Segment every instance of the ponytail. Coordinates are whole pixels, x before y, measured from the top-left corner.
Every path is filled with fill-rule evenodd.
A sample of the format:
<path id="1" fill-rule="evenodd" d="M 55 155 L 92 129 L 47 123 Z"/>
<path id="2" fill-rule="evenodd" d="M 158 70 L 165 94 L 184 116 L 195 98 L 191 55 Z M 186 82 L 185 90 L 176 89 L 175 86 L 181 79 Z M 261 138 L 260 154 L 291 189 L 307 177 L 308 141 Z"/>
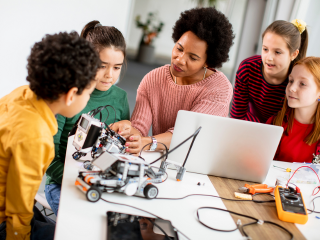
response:
<path id="1" fill-rule="evenodd" d="M 299 52 L 298 56 L 294 60 L 292 64 L 294 65 L 296 63 L 302 59 L 306 57 L 308 45 L 308 31 L 306 27 L 305 29 L 301 34 L 301 42 L 299 50 Z"/>
<path id="2" fill-rule="evenodd" d="M 93 44 L 96 50 L 96 51 L 100 52 L 103 48 L 113 47 L 118 50 L 122 52 L 124 56 L 124 62 L 126 66 L 126 45 L 125 40 L 122 34 L 117 28 L 108 26 L 102 26 L 100 22 L 96 20 L 95 20 L 86 24 L 82 30 L 80 36 Z"/>
<path id="3" fill-rule="evenodd" d="M 85 39 L 87 39 L 87 35 L 88 36 L 90 32 L 92 32 L 96 25 L 99 24 L 100 24 L 100 22 L 96 20 L 92 21 L 86 24 L 84 28 L 82 30 L 80 36 L 81 37 Z"/>

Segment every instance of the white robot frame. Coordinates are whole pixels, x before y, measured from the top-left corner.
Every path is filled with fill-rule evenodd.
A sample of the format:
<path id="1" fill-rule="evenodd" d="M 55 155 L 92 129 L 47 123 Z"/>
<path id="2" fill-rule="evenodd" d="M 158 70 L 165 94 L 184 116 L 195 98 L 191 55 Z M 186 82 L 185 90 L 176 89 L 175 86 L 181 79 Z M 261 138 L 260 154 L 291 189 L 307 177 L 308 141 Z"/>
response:
<path id="1" fill-rule="evenodd" d="M 166 171 L 168 164 L 174 164 L 178 171 L 177 180 L 181 180 L 185 171 L 185 168 L 174 162 L 163 160 L 158 172 L 153 171 L 152 166 L 141 158 L 132 155 L 118 154 L 113 154 L 105 152 L 92 162 L 92 164 L 102 170 L 94 171 L 90 171 L 84 170 L 79 172 L 79 175 L 76 180 L 75 184 L 82 192 L 86 194 L 87 199 L 92 202 L 96 202 L 101 198 L 102 192 L 109 192 L 107 193 L 118 192 L 123 193 L 129 196 L 135 195 L 151 199 L 157 197 L 158 193 L 158 188 L 152 183 L 161 183 L 164 181 L 163 176 L 167 175 Z"/>
<path id="2" fill-rule="evenodd" d="M 173 164 L 177 171 L 177 180 L 181 181 L 186 170 L 184 167 L 196 137 L 201 129 L 200 126 L 195 133 L 177 146 L 162 156 L 151 163 L 145 162 L 143 158 L 125 154 L 125 145 L 126 140 L 121 136 L 109 128 L 105 123 L 100 120 L 94 118 L 94 116 L 110 105 L 106 105 L 93 110 L 87 114 L 82 114 L 68 136 L 75 135 L 73 143 L 77 151 L 73 154 L 73 158 L 77 160 L 91 151 L 92 161 L 85 161 L 89 164 L 83 164 L 87 170 L 80 171 L 75 184 L 80 190 L 86 194 L 88 201 L 95 202 L 101 198 L 102 192 L 120 192 L 130 196 L 135 195 L 150 198 L 155 198 L 158 194 L 158 188 L 151 183 L 160 183 L 164 181 L 163 177 L 168 174 L 166 172 L 168 164 Z M 172 161 L 166 160 L 167 155 L 191 139 L 193 138 L 184 163 L 180 164 Z M 154 172 L 152 164 L 160 160 L 163 157 L 159 171 Z M 93 166 L 97 167 L 101 170 L 93 171 Z"/>

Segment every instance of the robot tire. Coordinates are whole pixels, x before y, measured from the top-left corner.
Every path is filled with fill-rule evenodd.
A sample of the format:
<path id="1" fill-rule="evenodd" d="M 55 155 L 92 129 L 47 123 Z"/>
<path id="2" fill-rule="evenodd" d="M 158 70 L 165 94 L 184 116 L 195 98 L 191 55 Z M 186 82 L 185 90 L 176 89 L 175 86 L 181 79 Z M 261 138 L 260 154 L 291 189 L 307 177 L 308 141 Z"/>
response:
<path id="1" fill-rule="evenodd" d="M 86 196 L 88 201 L 93 202 L 98 202 L 96 201 L 100 200 L 102 194 L 101 190 L 97 187 L 95 186 L 90 187 L 87 191 Z"/>
<path id="2" fill-rule="evenodd" d="M 156 198 L 158 194 L 158 192 L 159 192 L 157 187 L 151 184 L 147 185 L 144 189 L 144 194 L 146 198 L 151 199 Z"/>

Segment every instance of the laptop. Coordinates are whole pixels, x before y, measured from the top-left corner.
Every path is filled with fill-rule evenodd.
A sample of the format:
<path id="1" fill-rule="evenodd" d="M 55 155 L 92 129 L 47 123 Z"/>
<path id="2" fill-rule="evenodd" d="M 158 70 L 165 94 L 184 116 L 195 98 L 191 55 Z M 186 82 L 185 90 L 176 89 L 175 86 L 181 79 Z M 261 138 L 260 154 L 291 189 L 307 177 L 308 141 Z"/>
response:
<path id="1" fill-rule="evenodd" d="M 189 156 L 185 165 L 187 171 L 197 173 L 216 176 L 262 183 L 266 177 L 279 143 L 283 132 L 282 127 L 216 116 L 193 112 L 180 110 L 177 116 L 170 147 L 172 149 L 195 132 L 201 126 L 202 128 L 194 143 Z M 191 139 L 176 150 L 169 154 L 168 159 L 183 164 L 192 139 Z"/>

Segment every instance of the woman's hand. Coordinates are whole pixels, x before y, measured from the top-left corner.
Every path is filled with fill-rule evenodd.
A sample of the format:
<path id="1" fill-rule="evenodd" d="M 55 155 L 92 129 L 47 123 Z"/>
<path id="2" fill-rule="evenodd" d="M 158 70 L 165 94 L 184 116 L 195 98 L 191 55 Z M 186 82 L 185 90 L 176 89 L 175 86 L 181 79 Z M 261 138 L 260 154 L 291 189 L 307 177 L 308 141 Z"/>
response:
<path id="1" fill-rule="evenodd" d="M 150 137 L 141 137 L 141 135 L 139 134 L 133 134 L 135 135 L 131 135 L 128 139 L 127 137 L 127 141 L 125 145 L 127 147 L 126 152 L 128 153 L 135 154 L 139 154 L 140 150 L 141 152 L 142 147 L 146 145 L 147 144 L 152 142 Z M 148 147 L 144 148 L 148 150 L 151 147 Z"/>
<path id="2" fill-rule="evenodd" d="M 116 132 L 122 136 L 122 137 L 127 138 L 131 135 L 131 122 L 127 120 L 124 120 L 117 122 L 113 124 L 110 124 L 109 127 Z"/>

